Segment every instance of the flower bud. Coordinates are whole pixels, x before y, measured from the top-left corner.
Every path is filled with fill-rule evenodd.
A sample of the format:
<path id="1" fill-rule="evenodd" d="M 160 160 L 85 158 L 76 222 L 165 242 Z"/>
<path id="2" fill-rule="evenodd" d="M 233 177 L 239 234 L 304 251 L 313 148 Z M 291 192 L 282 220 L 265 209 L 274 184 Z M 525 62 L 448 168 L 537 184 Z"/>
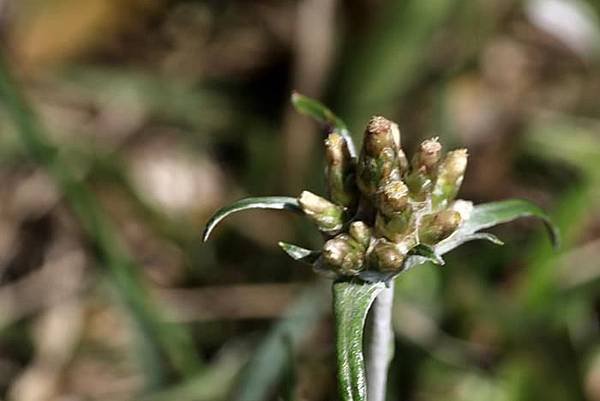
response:
<path id="1" fill-rule="evenodd" d="M 322 256 L 325 262 L 335 270 L 344 275 L 355 275 L 359 273 L 363 266 L 364 262 L 364 252 L 361 248 L 360 244 L 352 239 L 348 234 L 341 234 L 329 240 L 324 244 Z"/>
<path id="2" fill-rule="evenodd" d="M 385 239 L 381 238 L 378 239 L 369 255 L 369 259 L 370 267 L 381 272 L 385 272 L 396 273 L 402 270 L 404 261 L 406 256 L 402 251 L 398 245 Z"/>
<path id="3" fill-rule="evenodd" d="M 308 191 L 303 191 L 298 199 L 300 206 L 303 211 L 317 226 L 320 230 L 329 233 L 333 233 L 342 228 L 343 224 L 343 217 L 344 211 L 342 207 L 334 204 L 331 202 Z"/>
<path id="4" fill-rule="evenodd" d="M 389 120 L 381 116 L 375 116 L 370 119 L 367 127 L 363 146 L 366 154 L 372 157 L 377 157 L 386 148 L 398 149 L 400 145 L 400 139 L 399 130 L 396 124 Z"/>
<path id="5" fill-rule="evenodd" d="M 372 235 L 372 231 L 364 222 L 360 221 L 356 221 L 349 225 L 349 232 L 350 236 L 362 246 L 366 249 L 369 245 Z"/>
<path id="6" fill-rule="evenodd" d="M 462 183 L 467 163 L 468 154 L 466 149 L 459 149 L 448 153 L 438 169 L 438 176 L 432 192 L 432 202 L 434 207 L 446 207 L 450 201 L 454 199 Z"/>
<path id="7" fill-rule="evenodd" d="M 366 129 L 363 147 L 359 160 L 357 170 L 357 184 L 363 194 L 372 200 L 379 186 L 385 181 L 391 179 L 400 179 L 401 173 L 400 168 L 406 166 L 406 158 L 400 148 L 400 136 L 398 128 L 396 124 L 382 117 L 376 116 L 371 119 Z"/>
<path id="8" fill-rule="evenodd" d="M 403 175 L 407 172 L 409 167 L 408 160 L 404 152 L 401 148 L 397 149 L 398 166 L 401 177 Z"/>
<path id="9" fill-rule="evenodd" d="M 377 214 L 375 221 L 375 232 L 377 236 L 384 237 L 391 241 L 398 243 L 404 241 L 408 237 L 415 236 L 416 224 L 414 216 L 410 208 L 406 208 L 403 212 L 397 214 L 390 217 L 384 215 L 380 213 Z"/>
<path id="10" fill-rule="evenodd" d="M 402 181 L 398 179 L 394 179 L 385 182 L 382 187 L 378 190 L 376 198 L 376 206 L 380 212 L 387 216 L 392 216 L 401 212 L 406 208 L 408 201 L 408 189 Z"/>
<path id="11" fill-rule="evenodd" d="M 331 132 L 325 142 L 327 163 L 326 172 L 327 181 L 330 197 L 334 203 L 347 207 L 351 207 L 356 203 L 357 193 L 354 174 L 355 168 L 355 162 L 349 152 L 348 146 L 344 138 L 337 131 Z"/>
<path id="12" fill-rule="evenodd" d="M 421 202 L 427 200 L 433 188 L 433 182 L 427 174 L 425 174 L 418 170 L 413 170 L 413 172 L 406 177 L 405 180 L 406 184 L 409 189 L 410 194 L 413 200 Z"/>
<path id="13" fill-rule="evenodd" d="M 427 175 L 431 178 L 436 169 L 441 157 L 442 146 L 439 142 L 437 137 L 423 141 L 420 145 L 419 149 L 412 161 L 412 166 L 414 170 L 417 170 Z"/>
<path id="14" fill-rule="evenodd" d="M 419 242 L 429 245 L 434 245 L 451 235 L 458 227 L 462 221 L 461 215 L 457 210 L 446 209 L 434 214 L 424 216 L 421 220 L 419 228 Z"/>

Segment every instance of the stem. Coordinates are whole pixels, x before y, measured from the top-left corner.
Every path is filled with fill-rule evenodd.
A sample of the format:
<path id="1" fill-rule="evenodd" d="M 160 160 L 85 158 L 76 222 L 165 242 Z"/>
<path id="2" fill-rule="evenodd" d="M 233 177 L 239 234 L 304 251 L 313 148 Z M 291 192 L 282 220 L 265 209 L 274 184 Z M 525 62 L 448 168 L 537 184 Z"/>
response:
<path id="1" fill-rule="evenodd" d="M 394 350 L 393 348 L 392 311 L 394 291 L 393 280 L 389 287 L 385 288 L 377 297 L 372 307 L 371 325 L 372 330 L 369 344 L 367 345 L 368 349 L 367 364 L 367 389 L 369 401 L 384 401 L 386 397 L 386 391 L 388 371 L 389 364 L 392 358 Z"/>
<path id="2" fill-rule="evenodd" d="M 341 401 L 367 401 L 367 395 L 364 360 L 363 355 L 363 335 L 365 322 L 368 311 L 377 295 L 384 289 L 385 285 L 380 283 L 335 282 L 333 286 L 333 302 L 336 330 L 336 342 L 338 377 L 338 384 Z"/>

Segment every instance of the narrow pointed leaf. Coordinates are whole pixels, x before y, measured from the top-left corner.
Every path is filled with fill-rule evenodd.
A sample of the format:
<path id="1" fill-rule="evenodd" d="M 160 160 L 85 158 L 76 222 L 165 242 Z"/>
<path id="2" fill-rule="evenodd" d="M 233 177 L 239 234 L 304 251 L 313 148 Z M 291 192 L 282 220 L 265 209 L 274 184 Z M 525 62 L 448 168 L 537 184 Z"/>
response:
<path id="1" fill-rule="evenodd" d="M 439 265 L 444 265 L 445 262 L 439 253 L 436 252 L 435 248 L 425 244 L 420 244 L 412 248 L 409 254 L 419 256 L 427 260 Z"/>
<path id="2" fill-rule="evenodd" d="M 496 245 L 504 245 L 504 242 L 494 235 L 489 233 L 475 233 L 464 237 L 464 242 L 466 242 L 474 240 L 486 240 Z"/>
<path id="3" fill-rule="evenodd" d="M 296 245 L 284 242 L 279 242 L 278 244 L 280 248 L 294 260 L 301 261 L 311 265 L 315 263 L 321 254 L 321 252 L 307 249 L 300 247 Z"/>
<path id="4" fill-rule="evenodd" d="M 342 401 L 366 401 L 366 386 L 365 367 L 363 353 L 363 337 L 365 321 L 369 310 L 377 295 L 385 288 L 385 284 L 381 282 L 373 283 L 367 283 L 356 281 L 349 282 L 334 282 L 333 287 L 333 295 L 336 336 L 336 343 L 339 393 Z"/>
<path id="5" fill-rule="evenodd" d="M 290 210 L 298 213 L 302 213 L 297 200 L 298 199 L 290 197 L 254 197 L 242 199 L 228 206 L 222 208 L 215 213 L 207 223 L 203 236 L 203 242 L 207 241 L 212 231 L 221 220 L 233 213 L 245 210 L 254 209 Z"/>
<path id="6" fill-rule="evenodd" d="M 472 214 L 469 219 L 465 222 L 465 228 L 470 231 L 473 232 L 517 219 L 523 217 L 535 217 L 541 219 L 544 223 L 554 244 L 559 243 L 559 237 L 558 230 L 554 225 L 550 218 L 542 208 L 529 201 L 521 199 L 510 199 L 507 200 L 482 204 L 475 206 Z"/>
<path id="7" fill-rule="evenodd" d="M 291 100 L 293 105 L 299 113 L 309 116 L 322 123 L 332 127 L 340 132 L 347 144 L 351 156 L 356 158 L 356 150 L 348 129 L 345 123 L 329 109 L 317 100 L 308 97 L 295 92 L 293 92 Z"/>
<path id="8" fill-rule="evenodd" d="M 519 199 L 508 200 L 483 204 L 474 207 L 470 216 L 459 228 L 458 230 L 445 240 L 436 245 L 436 252 L 441 255 L 448 252 L 467 241 L 478 239 L 484 239 L 489 240 L 495 243 L 501 243 L 500 240 L 490 234 L 475 233 L 480 230 L 504 223 L 523 217 L 535 217 L 541 219 L 544 223 L 554 246 L 558 248 L 559 240 L 559 233 L 557 228 L 552 222 L 549 216 L 538 206 L 528 201 Z"/>
<path id="9" fill-rule="evenodd" d="M 496 245 L 504 245 L 504 242 L 494 235 L 489 233 L 475 233 L 469 234 L 463 233 L 462 235 L 458 235 L 458 231 L 455 238 L 448 238 L 453 240 L 451 241 L 444 241 L 439 243 L 436 247 L 436 252 L 440 255 L 448 252 L 467 242 L 478 240 L 486 240 Z"/>

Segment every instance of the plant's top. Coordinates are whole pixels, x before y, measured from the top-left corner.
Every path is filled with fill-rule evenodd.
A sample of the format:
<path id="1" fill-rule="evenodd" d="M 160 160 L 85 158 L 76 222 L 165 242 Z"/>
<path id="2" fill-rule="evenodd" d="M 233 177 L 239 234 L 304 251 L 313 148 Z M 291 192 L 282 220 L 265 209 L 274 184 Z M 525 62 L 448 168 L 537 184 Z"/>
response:
<path id="1" fill-rule="evenodd" d="M 558 236 L 543 211 L 531 203 L 521 200 L 512 200 L 473 207 L 471 202 L 455 199 L 463 180 L 468 156 L 466 149 L 451 150 L 444 155 L 437 137 L 422 142 L 410 160 L 402 149 L 400 131 L 397 124 L 381 116 L 372 117 L 366 127 L 362 150 L 357 158 L 348 129 L 342 121 L 321 104 L 295 93 L 291 99 L 298 110 L 319 120 L 327 126 L 328 134 L 325 140 L 327 197 L 322 197 L 304 190 L 298 198 L 274 197 L 244 199 L 216 213 L 207 226 L 204 240 L 218 222 L 230 213 L 250 208 L 289 209 L 301 213 L 314 223 L 326 239 L 321 251 L 311 251 L 291 244 L 279 243 L 283 250 L 294 259 L 312 264 L 316 271 L 335 278 L 358 277 L 366 281 L 387 281 L 399 273 L 427 260 L 443 265 L 442 254 L 467 241 L 474 239 L 487 239 L 497 243 L 502 243 L 490 234 L 476 233 L 481 229 L 519 217 L 531 215 L 544 219 L 555 240 Z"/>

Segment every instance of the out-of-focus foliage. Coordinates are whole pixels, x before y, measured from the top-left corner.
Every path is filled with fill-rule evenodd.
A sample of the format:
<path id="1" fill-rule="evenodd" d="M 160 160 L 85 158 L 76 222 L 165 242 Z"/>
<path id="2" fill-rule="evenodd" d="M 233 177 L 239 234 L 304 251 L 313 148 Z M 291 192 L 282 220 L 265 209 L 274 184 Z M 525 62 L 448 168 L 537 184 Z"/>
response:
<path id="1" fill-rule="evenodd" d="M 17 401 L 73 400 L 335 400 L 335 364 L 328 291 L 310 271 L 281 252 L 277 241 L 294 242 L 313 250 L 321 246 L 309 224 L 274 211 L 238 214 L 214 232 L 213 242 L 201 245 L 201 229 L 216 208 L 248 194 L 297 196 L 301 187 L 323 194 L 321 136 L 315 123 L 293 114 L 287 100 L 293 88 L 325 102 L 358 134 L 370 115 L 381 114 L 400 123 L 403 146 L 412 151 L 422 139 L 436 135 L 447 145 L 470 148 L 470 163 L 460 196 L 480 202 L 512 197 L 526 198 L 544 206 L 559 224 L 564 239 L 560 252 L 553 253 L 541 227 L 526 221 L 492 230 L 506 242 L 503 248 L 479 242 L 448 254 L 445 267 L 428 266 L 410 271 L 397 280 L 394 316 L 396 355 L 390 374 L 390 400 L 600 400 L 600 104 L 600 2 L 593 0 L 358 1 L 314 0 L 288 1 L 0 0 L 0 30 L 3 58 L 32 112 L 13 107 L 15 99 L 3 86 L 0 102 L 0 399 Z M 41 148 L 25 138 L 32 125 Z"/>

